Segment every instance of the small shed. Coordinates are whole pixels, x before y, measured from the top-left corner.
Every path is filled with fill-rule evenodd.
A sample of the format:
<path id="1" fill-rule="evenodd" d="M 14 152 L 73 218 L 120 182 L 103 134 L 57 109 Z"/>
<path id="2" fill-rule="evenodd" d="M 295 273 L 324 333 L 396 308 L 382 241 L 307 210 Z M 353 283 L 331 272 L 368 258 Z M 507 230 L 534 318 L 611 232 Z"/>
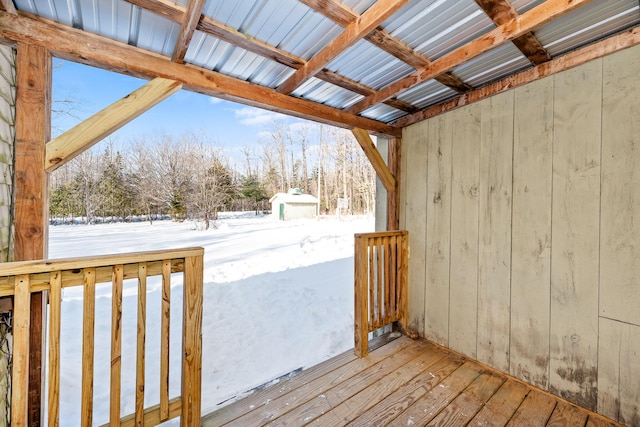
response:
<path id="1" fill-rule="evenodd" d="M 316 215 L 318 203 L 318 199 L 311 195 L 302 193 L 301 189 L 292 189 L 287 193 L 276 193 L 270 200 L 273 216 L 281 220 L 289 220 L 307 218 L 312 218 Z"/>

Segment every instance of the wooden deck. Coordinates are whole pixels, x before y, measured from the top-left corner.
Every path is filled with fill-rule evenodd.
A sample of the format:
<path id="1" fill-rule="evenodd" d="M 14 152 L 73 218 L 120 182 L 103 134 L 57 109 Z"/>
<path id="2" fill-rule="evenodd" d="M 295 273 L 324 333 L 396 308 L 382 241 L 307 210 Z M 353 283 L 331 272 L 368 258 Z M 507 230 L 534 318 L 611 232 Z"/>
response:
<path id="1" fill-rule="evenodd" d="M 619 426 L 619 424 L 527 385 L 506 375 L 423 340 L 414 341 L 404 336 L 376 347 L 366 358 L 358 359 L 351 352 L 347 352 L 203 417 L 203 426 L 329 426 L 354 426 L 377 425 L 404 426 L 436 425 L 463 426 Z"/>

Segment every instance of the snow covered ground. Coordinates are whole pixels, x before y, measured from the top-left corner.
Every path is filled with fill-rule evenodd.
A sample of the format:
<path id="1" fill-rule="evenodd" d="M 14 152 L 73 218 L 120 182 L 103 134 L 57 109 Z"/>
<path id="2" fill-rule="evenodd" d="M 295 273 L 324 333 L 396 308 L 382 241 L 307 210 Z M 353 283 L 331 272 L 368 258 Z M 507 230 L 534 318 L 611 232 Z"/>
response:
<path id="1" fill-rule="evenodd" d="M 248 391 L 276 378 L 298 369 L 309 367 L 353 347 L 353 233 L 373 231 L 374 222 L 372 217 L 350 217 L 280 222 L 268 217 L 246 214 L 222 214 L 215 227 L 207 231 L 192 222 L 175 223 L 167 221 L 150 223 L 50 226 L 49 258 L 58 258 L 197 246 L 205 247 L 203 329 L 203 413 L 208 413 Z M 80 408 L 82 311 L 82 292 L 80 288 L 64 289 L 62 311 L 61 426 L 79 425 Z M 108 422 L 110 321 L 111 313 L 110 286 L 103 285 L 97 289 L 94 423 L 99 425 Z M 126 282 L 123 303 L 123 357 L 122 414 L 133 413 L 135 384 L 136 282 Z M 145 396 L 146 406 L 158 404 L 160 282 L 150 279 L 147 297 L 147 372 Z M 180 335 L 182 285 L 178 283 L 172 288 L 172 340 Z M 170 396 L 179 395 L 180 343 L 172 341 Z"/>

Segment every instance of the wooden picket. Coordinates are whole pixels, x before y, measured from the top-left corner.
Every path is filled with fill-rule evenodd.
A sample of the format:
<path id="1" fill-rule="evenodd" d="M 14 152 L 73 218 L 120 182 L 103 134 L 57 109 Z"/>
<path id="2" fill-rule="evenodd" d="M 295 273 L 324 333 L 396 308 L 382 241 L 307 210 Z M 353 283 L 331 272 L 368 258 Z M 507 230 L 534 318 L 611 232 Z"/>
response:
<path id="1" fill-rule="evenodd" d="M 356 355 L 363 358 L 368 352 L 368 333 L 387 325 L 399 321 L 403 329 L 406 329 L 407 315 L 407 273 L 408 251 L 408 231 L 388 231 L 383 232 L 359 234 L 355 235 L 355 285 L 354 346 Z"/>

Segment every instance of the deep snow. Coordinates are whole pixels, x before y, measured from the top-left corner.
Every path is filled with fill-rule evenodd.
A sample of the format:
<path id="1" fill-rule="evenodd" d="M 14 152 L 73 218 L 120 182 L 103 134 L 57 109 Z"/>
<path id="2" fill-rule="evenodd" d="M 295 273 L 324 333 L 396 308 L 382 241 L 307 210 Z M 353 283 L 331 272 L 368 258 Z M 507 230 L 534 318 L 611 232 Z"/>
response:
<path id="1" fill-rule="evenodd" d="M 260 385 L 300 368 L 306 368 L 353 347 L 353 233 L 373 231 L 374 222 L 372 217 L 350 217 L 280 222 L 269 217 L 246 214 L 222 214 L 215 227 L 207 231 L 193 222 L 170 222 L 50 226 L 49 258 L 59 258 L 196 246 L 205 247 L 203 327 L 203 415 Z M 80 288 L 64 289 L 62 310 L 61 425 L 79 425 L 80 408 L 82 311 L 82 292 Z M 96 314 L 96 345 L 94 409 L 94 425 L 108 422 L 110 327 L 111 312 L 110 285 L 102 285 L 97 289 Z M 136 281 L 126 281 L 123 303 L 122 415 L 128 415 L 134 411 L 135 355 L 137 285 Z M 160 280 L 149 280 L 147 295 L 147 368 L 145 398 L 146 407 L 158 403 Z M 177 279 L 172 289 L 171 397 L 179 394 L 180 342 L 172 340 L 180 336 L 182 286 Z"/>

